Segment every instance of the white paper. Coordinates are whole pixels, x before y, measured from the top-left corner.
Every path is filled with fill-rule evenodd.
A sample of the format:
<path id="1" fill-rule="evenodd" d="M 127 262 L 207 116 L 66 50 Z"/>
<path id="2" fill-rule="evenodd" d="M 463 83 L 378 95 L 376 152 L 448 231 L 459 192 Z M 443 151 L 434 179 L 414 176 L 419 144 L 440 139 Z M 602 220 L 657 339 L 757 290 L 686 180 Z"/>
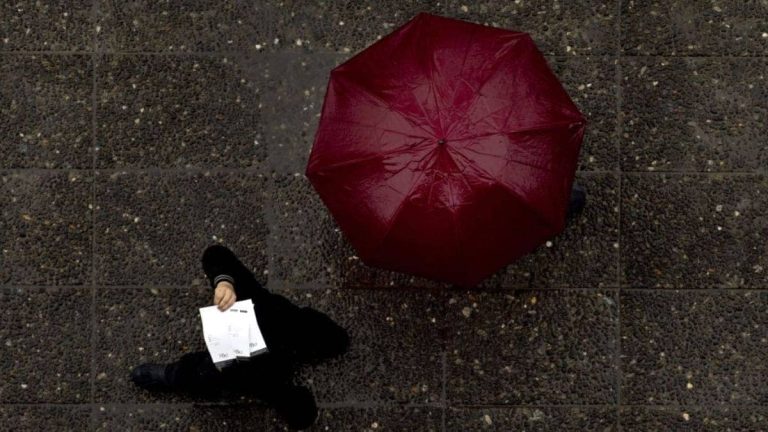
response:
<path id="1" fill-rule="evenodd" d="M 266 350 L 266 345 L 256 319 L 252 301 L 249 299 L 236 302 L 225 311 L 220 311 L 216 305 L 205 307 L 199 309 L 201 317 L 205 342 L 214 364 L 219 367 L 229 364 L 238 358 L 248 358 Z"/>

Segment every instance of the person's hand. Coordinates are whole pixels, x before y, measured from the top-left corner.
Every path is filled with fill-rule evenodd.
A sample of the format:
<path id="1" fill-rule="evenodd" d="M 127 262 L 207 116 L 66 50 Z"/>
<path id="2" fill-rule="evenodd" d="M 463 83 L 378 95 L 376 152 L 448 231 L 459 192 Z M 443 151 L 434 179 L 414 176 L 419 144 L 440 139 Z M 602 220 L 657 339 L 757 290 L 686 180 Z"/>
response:
<path id="1" fill-rule="evenodd" d="M 213 304 L 218 306 L 218 309 L 222 311 L 226 310 L 233 305 L 236 301 L 236 296 L 234 286 L 230 283 L 226 281 L 222 281 L 217 284 L 215 290 Z"/>

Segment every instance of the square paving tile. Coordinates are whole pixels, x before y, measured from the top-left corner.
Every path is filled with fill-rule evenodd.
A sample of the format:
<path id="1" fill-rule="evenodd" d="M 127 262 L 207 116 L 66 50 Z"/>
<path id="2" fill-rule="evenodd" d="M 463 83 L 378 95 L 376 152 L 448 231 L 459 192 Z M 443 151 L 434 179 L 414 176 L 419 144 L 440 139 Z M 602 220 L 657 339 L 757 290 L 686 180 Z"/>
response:
<path id="1" fill-rule="evenodd" d="M 768 400 L 768 366 L 764 360 L 768 350 L 768 339 L 764 330 L 768 324 L 768 298 L 766 293 L 722 291 L 704 293 L 694 292 L 631 291 L 621 293 L 622 345 L 622 400 L 628 404 L 668 404 L 673 405 L 696 404 L 765 404 Z"/>
<path id="2" fill-rule="evenodd" d="M 247 49 L 256 50 L 256 45 L 266 43 L 274 31 L 273 20 L 266 16 L 266 6 L 263 1 L 211 0 L 203 0 L 176 2 L 160 2 L 149 0 L 124 0 L 120 1 L 96 0 L 98 4 L 98 23 L 100 27 L 99 42 L 101 48 L 113 51 L 179 52 L 231 51 Z"/>
<path id="3" fill-rule="evenodd" d="M 266 148 L 260 143 L 262 125 L 258 84 L 249 75 L 247 61 L 230 56 L 124 55 L 110 55 L 101 58 L 97 67 L 98 79 L 97 141 L 99 145 L 97 163 L 98 168 L 193 167 L 228 167 L 235 168 L 258 167 L 266 158 Z"/>
<path id="4" fill-rule="evenodd" d="M 106 403 L 123 402 L 172 402 L 198 400 L 203 398 L 175 392 L 150 392 L 135 385 L 128 377 L 132 369 L 142 363 L 167 363 L 178 360 L 184 353 L 205 350 L 202 329 L 198 308 L 210 305 L 212 301 L 212 291 L 207 287 L 173 288 L 148 287 L 144 288 L 108 288 L 98 287 L 96 301 L 96 337 L 95 368 L 96 402 Z"/>
<path id="5" fill-rule="evenodd" d="M 290 430 L 274 410 L 260 406 L 236 406 L 176 405 L 157 407 L 148 404 L 137 406 L 101 406 L 96 413 L 96 431 L 111 431 L 118 427 L 123 431 L 132 431 L 141 432 L 150 430 L 187 431 L 286 431 Z M 402 431 L 425 432 L 440 432 L 440 409 L 387 407 L 373 409 L 340 408 L 320 409 L 315 424 L 306 430 L 311 431 L 357 432 L 366 431 L 398 432 Z"/>
<path id="6" fill-rule="evenodd" d="M 555 431 L 572 432 L 593 431 L 601 431 L 606 432 L 615 430 L 616 416 L 616 409 L 612 407 L 596 408 L 518 407 L 520 408 L 476 408 L 452 409 L 447 411 L 446 420 L 446 431 L 453 432 L 508 431 L 539 431 L 544 432 Z"/>
<path id="7" fill-rule="evenodd" d="M 326 314 L 349 332 L 351 343 L 349 351 L 341 357 L 315 366 L 307 366 L 301 373 L 302 380 L 311 388 L 319 403 L 391 402 L 421 404 L 441 402 L 442 363 L 441 326 L 445 315 L 439 297 L 427 292 L 410 292 L 406 295 L 402 290 L 296 290 L 279 292 L 299 305 L 311 307 Z"/>
<path id="8" fill-rule="evenodd" d="M 628 407 L 621 410 L 621 422 L 622 430 L 628 432 L 663 431 L 697 432 L 708 431 L 765 431 L 768 423 L 768 408 L 758 407 L 726 407 L 722 408 L 714 407 L 700 408 L 690 407 L 661 407 L 657 408 L 649 407 Z"/>
<path id="9" fill-rule="evenodd" d="M 72 171 L 19 172 L 4 172 L 0 174 L 0 243 L 2 247 L 0 258 L 0 284 L 45 285 L 80 285 L 91 281 L 92 255 L 92 206 L 91 193 L 93 176 L 87 172 Z"/>
<path id="10" fill-rule="evenodd" d="M 737 0 L 729 0 L 713 2 L 702 0 L 629 0 L 621 2 L 621 22 L 622 48 L 624 53 L 634 55 L 642 54 L 657 55 L 703 56 L 720 55 L 768 55 L 768 39 L 766 35 L 765 16 L 768 16 L 768 3 L 757 1 L 750 2 Z"/>
<path id="11" fill-rule="evenodd" d="M 610 404 L 615 402 L 617 374 L 615 367 L 617 326 L 617 306 L 615 294 L 610 292 L 544 290 L 540 291 L 496 292 L 454 292 L 446 301 L 448 309 L 445 318 L 448 324 L 447 395 L 449 403 L 470 405 L 487 404 Z"/>
<path id="12" fill-rule="evenodd" d="M 68 432 L 77 432 L 88 430 L 90 418 L 90 407 L 83 405 L 59 406 L 34 406 L 0 405 L 0 425 L 3 425 L 3 430 L 10 430 L 21 432 L 55 431 Z M 11 430 L 9 426 L 13 425 Z"/>
<path id="13" fill-rule="evenodd" d="M 579 170 L 614 170 L 618 168 L 617 100 L 616 69 L 616 61 L 614 57 L 560 57 L 548 57 L 549 65 L 560 80 L 571 98 L 586 118 L 588 122 L 580 156 Z"/>
<path id="14" fill-rule="evenodd" d="M 3 312 L 0 333 L 0 403 L 86 403 L 90 401 L 91 321 L 91 288 L 55 287 L 51 288 L 0 288 L 0 308 Z"/>
<path id="15" fill-rule="evenodd" d="M 5 54 L 0 56 L 0 152 L 0 168 L 92 168 L 92 60 L 88 55 L 45 55 Z"/>
<path id="16" fill-rule="evenodd" d="M 4 3 L 0 10 L 0 50 L 53 51 L 81 51 L 93 49 L 92 5 L 94 0 L 71 0 L 64 2 L 45 2 L 29 0 L 15 0 Z"/>
<path id="17" fill-rule="evenodd" d="M 267 275 L 266 246 L 267 226 L 263 219 L 262 210 L 265 182 L 263 176 L 250 172 L 223 173 L 219 172 L 118 172 L 110 173 L 97 171 L 96 242 L 95 260 L 98 283 L 110 285 L 145 285 L 152 284 L 209 286 L 200 262 L 204 250 L 210 244 L 221 243 L 233 250 L 244 264 L 249 266 L 261 283 L 266 283 Z"/>
<path id="18" fill-rule="evenodd" d="M 369 46 L 407 22 L 421 12 L 442 13 L 444 2 L 432 0 L 408 0 L 379 2 L 371 0 L 342 0 L 327 2 L 292 0 L 285 1 L 269 0 L 265 5 L 269 19 L 273 20 L 274 34 L 267 45 L 268 49 L 289 49 L 307 51 L 334 51 L 344 53 L 355 53 Z"/>
<path id="19" fill-rule="evenodd" d="M 278 173 L 304 173 L 322 108 L 331 69 L 343 62 L 348 56 L 343 54 L 303 53 L 294 51 L 266 54 L 259 63 L 262 69 L 262 114 L 265 132 L 265 138 L 269 152 L 269 169 Z"/>
<path id="20" fill-rule="evenodd" d="M 768 130 L 764 120 L 768 105 L 768 60 L 759 58 L 684 58 L 641 57 L 621 59 L 622 79 L 622 169 L 633 171 L 673 170 L 696 171 L 737 171 L 764 170 L 768 163 L 768 150 L 761 143 Z"/>
<path id="21" fill-rule="evenodd" d="M 540 50 L 546 54 L 568 55 L 605 54 L 616 54 L 617 48 L 618 29 L 616 16 L 617 12 L 617 1 L 581 0 L 555 3 L 542 1 L 525 1 L 501 2 L 490 0 L 473 1 L 447 0 L 446 14 L 451 17 L 502 28 L 529 33 L 537 44 Z"/>
<path id="22" fill-rule="evenodd" d="M 764 288 L 768 279 L 768 249 L 765 244 L 768 237 L 768 220 L 764 211 L 768 203 L 768 179 L 764 176 L 742 175 L 641 175 L 624 175 L 622 188 L 621 255 L 623 284 L 630 287 L 667 287 L 690 288 L 719 287 L 747 287 Z"/>

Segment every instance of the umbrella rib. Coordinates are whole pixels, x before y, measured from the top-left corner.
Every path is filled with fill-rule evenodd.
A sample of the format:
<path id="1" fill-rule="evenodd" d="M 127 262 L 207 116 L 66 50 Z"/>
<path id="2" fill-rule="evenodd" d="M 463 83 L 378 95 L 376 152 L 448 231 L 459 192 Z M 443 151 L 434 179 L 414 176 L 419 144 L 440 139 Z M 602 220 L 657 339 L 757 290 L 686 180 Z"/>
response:
<path id="1" fill-rule="evenodd" d="M 540 170 L 546 172 L 551 173 L 555 172 L 550 168 L 548 168 L 541 166 L 536 165 L 516 159 L 512 158 L 503 158 L 500 156 L 489 153 L 482 152 L 467 146 L 462 148 L 462 150 L 466 150 L 482 155 L 486 156 L 497 157 L 503 159 L 509 163 L 510 162 Z"/>
<path id="2" fill-rule="evenodd" d="M 400 203 L 395 211 L 385 232 L 376 246 L 371 251 L 375 251 L 382 246 L 389 235 L 394 224 L 399 214 L 413 191 L 419 185 L 425 174 L 425 171 L 421 171 L 419 176 L 407 193 L 405 194 L 403 199 Z"/>
<path id="3" fill-rule="evenodd" d="M 332 170 L 369 161 L 398 152 L 403 151 L 403 147 L 397 147 L 399 148 L 392 149 L 388 151 L 366 156 L 354 159 L 347 160 L 333 164 L 321 167 L 321 170 Z M 415 146 L 421 144 L 427 141 L 427 138 L 422 138 L 421 142 L 413 145 Z"/>
<path id="4" fill-rule="evenodd" d="M 516 200 L 522 204 L 524 208 L 526 208 L 539 218 L 544 221 L 546 225 L 551 225 L 549 220 L 540 213 L 539 210 L 527 204 L 526 200 L 516 191 L 511 188 L 506 184 L 482 168 L 473 163 L 464 155 L 459 152 L 456 152 L 457 156 L 466 160 L 468 164 L 474 168 L 487 176 L 487 178 L 493 179 L 496 183 L 500 185 L 513 195 Z"/>
<path id="5" fill-rule="evenodd" d="M 537 125 L 529 127 L 516 129 L 508 131 L 498 131 L 485 134 L 462 137 L 462 138 L 453 139 L 452 142 L 462 141 L 471 139 L 489 137 L 487 136 L 513 134 L 538 131 L 542 131 L 561 128 L 562 127 L 569 126 L 576 123 L 583 123 L 583 120 L 574 121 L 573 119 L 568 121 L 556 122 L 547 124 Z"/>
<path id="6" fill-rule="evenodd" d="M 344 119 L 332 119 L 333 123 L 346 123 L 357 126 L 368 128 L 373 128 L 387 132 L 391 132 L 403 136 L 415 138 L 424 138 L 424 139 L 428 138 L 421 135 L 411 135 L 403 132 L 391 129 L 383 128 L 377 125 L 368 125 Z"/>

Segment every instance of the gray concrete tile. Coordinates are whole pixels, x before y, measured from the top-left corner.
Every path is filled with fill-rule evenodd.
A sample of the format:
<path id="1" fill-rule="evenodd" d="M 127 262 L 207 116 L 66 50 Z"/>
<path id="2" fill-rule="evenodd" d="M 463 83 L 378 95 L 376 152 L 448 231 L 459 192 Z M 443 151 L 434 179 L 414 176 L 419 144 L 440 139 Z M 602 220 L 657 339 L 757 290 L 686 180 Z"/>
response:
<path id="1" fill-rule="evenodd" d="M 607 432 L 615 430 L 616 418 L 616 409 L 612 407 L 599 408 L 555 407 L 515 407 L 511 408 L 475 408 L 451 409 L 447 411 L 446 420 L 446 431 L 454 432 L 499 431 L 560 431 L 567 432 L 598 431 Z"/>
<path id="2" fill-rule="evenodd" d="M 621 22 L 622 48 L 624 53 L 632 55 L 701 55 L 705 56 L 720 55 L 768 55 L 768 40 L 764 19 L 768 12 L 768 5 L 763 2 L 748 2 L 736 0 L 729 0 L 714 2 L 703 0 L 652 0 L 629 0 L 621 2 Z"/>
<path id="3" fill-rule="evenodd" d="M 0 426 L 4 430 L 11 430 L 21 432 L 55 431 L 68 432 L 80 432 L 88 429 L 91 409 L 85 405 L 57 406 L 36 406 L 0 405 Z"/>
<path id="4" fill-rule="evenodd" d="M 2 251 L 0 258 L 0 284 L 40 285 L 79 285 L 91 281 L 92 206 L 91 195 L 93 176 L 82 171 L 48 171 L 31 173 L 20 172 L 0 174 L 0 219 Z"/>
<path id="5" fill-rule="evenodd" d="M 248 66 L 253 60 L 223 56 L 127 55 L 110 55 L 101 58 L 97 70 L 99 83 L 97 119 L 98 168 L 194 167 L 229 167 L 234 168 L 257 167 L 266 159 L 266 148 L 261 142 L 262 126 L 258 83 L 251 79 Z"/>
<path id="6" fill-rule="evenodd" d="M 622 59 L 622 169 L 640 171 L 669 170 L 700 171 L 732 171 L 763 170 L 768 163 L 768 150 L 760 144 L 768 129 L 763 119 L 768 108 L 768 89 L 765 72 L 768 67 L 768 60 L 757 58 L 679 58 L 645 57 Z"/>
<path id="7" fill-rule="evenodd" d="M 0 168 L 92 168 L 92 58 L 86 55 L 45 55 L 5 54 L 0 57 L 0 144 Z"/>
<path id="8" fill-rule="evenodd" d="M 2 374 L 0 381 L 0 403 L 86 403 L 90 401 L 91 318 L 90 309 L 90 288 L 0 288 L 0 308 L 3 312 L 0 330 L 0 370 Z M 17 412 L 13 416 L 24 415 Z"/>
<path id="9" fill-rule="evenodd" d="M 447 0 L 446 15 L 455 18 L 492 26 L 529 33 L 543 53 L 560 55 L 615 54 L 618 31 L 616 14 L 617 10 L 616 1 L 582 0 L 554 3 L 543 1 L 498 2 L 490 0 L 475 1 Z"/>
<path id="10" fill-rule="evenodd" d="M 0 50 L 51 51 L 76 51 L 93 50 L 93 39 L 94 31 L 92 23 L 92 5 L 94 0 L 69 0 L 65 2 L 45 2 L 29 0 L 16 0 L 5 3 L 0 11 Z"/>
<path id="11" fill-rule="evenodd" d="M 572 220 L 562 233 L 530 254 L 501 270 L 484 281 L 480 287 L 491 288 L 528 287 L 533 288 L 560 287 L 599 287 L 616 285 L 618 270 L 618 224 L 619 182 L 617 176 L 610 174 L 582 174 L 577 176 L 576 182 L 583 186 L 587 192 L 587 203 L 583 212 Z"/>
<path id="12" fill-rule="evenodd" d="M 286 431 L 290 430 L 272 409 L 259 406 L 221 406 L 181 405 L 158 407 L 147 405 L 132 407 L 108 406 L 100 407 L 96 414 L 96 431 L 111 431 L 118 427 L 123 431 L 132 431 L 141 432 L 149 430 L 188 431 Z M 346 408 L 338 408 L 320 409 L 316 423 L 306 431 L 332 431 L 336 432 L 369 431 L 396 431 L 435 432 L 440 430 L 440 409 L 426 408 L 385 407 L 368 409 Z"/>
<path id="13" fill-rule="evenodd" d="M 168 363 L 176 360 L 188 352 L 206 350 L 198 308 L 212 304 L 212 291 L 207 287 L 175 288 L 118 288 L 112 289 L 99 287 L 96 298 L 95 393 L 96 403 L 132 402 L 163 402 L 202 401 L 202 398 L 178 392 L 151 392 L 134 385 L 129 376 L 132 369 L 142 363 Z"/>
<path id="14" fill-rule="evenodd" d="M 630 287 L 667 287 L 690 288 L 717 287 L 747 287 L 764 288 L 768 279 L 768 251 L 765 247 L 768 225 L 764 210 L 768 204 L 768 179 L 764 176 L 738 175 L 624 175 L 622 188 L 621 261 L 623 283 Z"/>
<path id="15" fill-rule="evenodd" d="M 709 407 L 705 408 L 687 407 L 628 407 L 621 410 L 621 422 L 622 430 L 627 432 L 666 431 L 694 432 L 711 431 L 740 431 L 747 432 L 768 430 L 768 408 L 758 407 Z"/>
<path id="16" fill-rule="evenodd" d="M 209 244 L 222 243 L 231 248 L 256 276 L 261 283 L 266 283 L 267 275 L 266 240 L 268 229 L 263 217 L 265 179 L 260 174 L 241 172 L 227 173 L 195 172 L 157 173 L 124 171 L 112 173 L 97 172 L 96 197 L 95 260 L 98 283 L 102 285 L 137 285 L 158 284 L 207 286 L 208 282 L 202 269 L 201 258 L 204 250 Z"/>
<path id="17" fill-rule="evenodd" d="M 256 50 L 256 45 L 271 40 L 271 36 L 274 31 L 273 20 L 266 15 L 267 8 L 263 1 L 211 0 L 201 0 L 181 2 L 159 2 L 148 0 L 126 0 L 120 1 L 96 0 L 98 4 L 99 45 L 103 49 L 114 51 L 183 52 Z"/>
<path id="18" fill-rule="evenodd" d="M 768 400 L 768 366 L 765 362 L 768 340 L 763 329 L 768 325 L 768 296 L 754 292 L 721 291 L 717 292 L 633 291 L 621 293 L 622 344 L 622 401 L 627 404 L 711 405 L 724 404 L 765 404 Z"/>
<path id="19" fill-rule="evenodd" d="M 161 430 L 175 432 L 204 431 L 289 431 L 276 416 L 275 412 L 262 406 L 242 406 L 182 404 L 164 405 L 146 404 L 129 406 L 111 405 L 99 406 L 95 412 L 95 431 L 109 431 L 140 432 Z"/>
<path id="20" fill-rule="evenodd" d="M 331 69 L 343 62 L 348 56 L 343 54 L 305 53 L 293 51 L 265 54 L 259 64 L 262 71 L 262 114 L 266 144 L 269 150 L 269 169 L 278 173 L 304 173 L 322 108 Z"/>
<path id="21" fill-rule="evenodd" d="M 369 46 L 407 22 L 421 12 L 442 13 L 443 2 L 432 0 L 408 0 L 383 2 L 370 0 L 341 0 L 329 2 L 290 0 L 286 1 L 270 0 L 264 5 L 275 29 L 268 42 L 268 49 L 275 50 L 327 51 L 346 53 L 355 53 Z"/>
<path id="22" fill-rule="evenodd" d="M 448 324 L 447 338 L 447 396 L 449 403 L 471 405 L 488 404 L 610 404 L 616 401 L 616 372 L 615 367 L 617 316 L 616 294 L 608 292 L 545 290 L 541 291 L 493 292 L 455 292 L 448 296 L 445 320 Z"/>
<path id="23" fill-rule="evenodd" d="M 441 402 L 442 361 L 441 328 L 445 315 L 440 298 L 427 292 L 411 292 L 406 295 L 400 290 L 330 290 L 296 290 L 279 292 L 299 305 L 311 307 L 326 314 L 348 331 L 351 339 L 349 351 L 341 357 L 318 365 L 306 366 L 300 373 L 301 379 L 312 389 L 318 402 L 348 403 L 361 402 L 405 402 L 417 404 Z"/>
<path id="24" fill-rule="evenodd" d="M 549 57 L 548 62 L 554 73 L 558 76 L 569 95 L 588 121 L 580 155 L 579 170 L 614 170 L 618 168 L 618 155 L 617 110 L 616 60 L 612 57 Z"/>
<path id="25" fill-rule="evenodd" d="M 374 431 L 384 431 L 395 432 L 402 431 L 425 432 L 434 432 L 441 431 L 441 420 L 442 410 L 438 408 L 410 407 L 396 407 L 371 408 L 367 409 L 347 408 L 321 409 L 316 422 L 309 431 L 337 431 L 341 432 Z"/>

